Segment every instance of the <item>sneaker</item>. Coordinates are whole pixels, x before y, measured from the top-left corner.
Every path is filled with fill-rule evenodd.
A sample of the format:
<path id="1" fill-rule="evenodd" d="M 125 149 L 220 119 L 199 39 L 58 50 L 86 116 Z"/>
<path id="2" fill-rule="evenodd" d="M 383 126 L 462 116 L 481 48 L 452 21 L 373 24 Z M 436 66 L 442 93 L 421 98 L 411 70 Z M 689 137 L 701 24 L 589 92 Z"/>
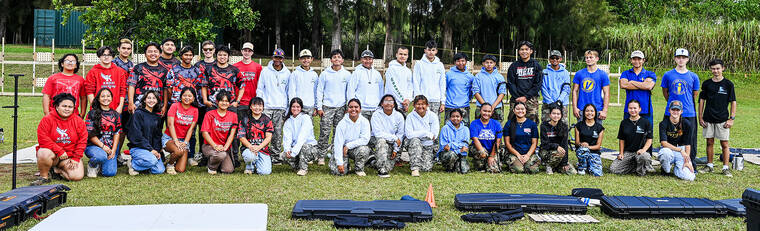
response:
<path id="1" fill-rule="evenodd" d="M 419 177 L 420 175 L 419 170 L 414 170 L 411 172 L 411 176 L 415 177 Z"/>
<path id="2" fill-rule="evenodd" d="M 551 175 L 553 174 L 553 171 L 551 166 L 546 166 L 546 174 Z"/>
<path id="3" fill-rule="evenodd" d="M 730 169 L 726 169 L 728 168 L 722 170 L 723 175 L 725 175 L 727 177 L 733 177 L 730 171 Z"/>
<path id="4" fill-rule="evenodd" d="M 697 171 L 700 173 L 709 173 L 714 171 L 714 168 L 709 166 L 705 166 L 701 168 Z"/>
<path id="5" fill-rule="evenodd" d="M 51 182 L 51 180 L 46 178 L 40 177 L 36 177 L 38 178 L 34 181 L 30 183 L 30 186 L 37 186 L 49 183 Z"/>
<path id="6" fill-rule="evenodd" d="M 126 163 L 128 170 L 129 175 L 133 175 L 131 176 L 137 175 L 140 173 L 138 172 L 137 171 L 133 169 L 132 165 L 131 160 L 128 160 L 124 163 Z"/>
<path id="7" fill-rule="evenodd" d="M 198 161 L 197 161 L 193 158 L 192 158 L 188 160 L 189 165 L 192 166 L 198 166 Z"/>
<path id="8" fill-rule="evenodd" d="M 325 159 L 324 158 L 320 158 L 319 160 L 318 158 L 318 165 L 325 165 Z"/>
<path id="9" fill-rule="evenodd" d="M 356 171 L 356 175 L 363 177 L 366 176 L 366 173 L 362 171 L 358 171 L 357 173 Z"/>
<path id="10" fill-rule="evenodd" d="M 177 173 L 175 169 L 175 166 L 171 164 L 167 164 L 166 167 L 166 173 L 170 175 L 176 175 Z"/>
<path id="11" fill-rule="evenodd" d="M 566 171 L 565 169 L 565 173 L 568 175 L 573 175 L 578 174 L 578 173 L 574 167 L 570 165 L 566 166 L 568 167 Z"/>
<path id="12" fill-rule="evenodd" d="M 217 174 L 217 171 L 209 169 L 207 169 L 208 174 L 214 175 Z"/>
<path id="13" fill-rule="evenodd" d="M 580 170 L 576 173 L 578 173 L 578 175 L 585 175 L 586 174 L 585 170 Z"/>
<path id="14" fill-rule="evenodd" d="M 248 169 L 245 169 L 243 173 L 246 174 L 250 175 L 253 174 L 253 171 Z"/>
<path id="15" fill-rule="evenodd" d="M 308 161 L 307 164 L 311 165 L 311 164 L 315 163 L 312 161 Z"/>
<path id="16" fill-rule="evenodd" d="M 382 171 L 378 173 L 378 176 L 381 178 L 388 178 L 390 177 L 389 173 L 385 172 L 386 171 Z"/>
<path id="17" fill-rule="evenodd" d="M 61 180 L 65 180 L 64 179 L 60 174 L 60 170 L 56 167 L 52 167 L 49 172 L 49 179 Z"/>
<path id="18" fill-rule="evenodd" d="M 298 170 L 296 174 L 299 176 L 305 176 L 307 174 L 307 170 L 301 169 L 302 170 Z"/>
<path id="19" fill-rule="evenodd" d="M 94 167 L 90 166 L 88 162 L 87 167 L 87 177 L 92 178 L 96 178 L 100 169 L 100 166 Z"/>

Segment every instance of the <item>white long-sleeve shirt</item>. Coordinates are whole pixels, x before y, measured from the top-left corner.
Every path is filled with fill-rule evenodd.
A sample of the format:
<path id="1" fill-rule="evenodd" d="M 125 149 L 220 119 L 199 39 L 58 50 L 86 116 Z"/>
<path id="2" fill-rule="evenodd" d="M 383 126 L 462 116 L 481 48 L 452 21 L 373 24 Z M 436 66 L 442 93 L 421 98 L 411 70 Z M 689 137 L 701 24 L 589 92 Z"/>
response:
<path id="1" fill-rule="evenodd" d="M 285 152 L 291 151 L 291 156 L 297 156 L 304 144 L 309 144 L 316 145 L 317 143 L 314 134 L 312 121 L 311 117 L 303 113 L 300 113 L 295 117 L 290 116 L 285 122 L 283 126 L 283 137 L 282 144 L 284 153 Z"/>
<path id="2" fill-rule="evenodd" d="M 407 115 L 405 123 L 405 134 L 406 138 L 419 138 L 422 140 L 422 144 L 427 146 L 432 145 L 434 141 L 439 133 L 439 121 L 437 113 L 429 111 L 426 112 L 424 117 L 420 116 L 416 111 L 414 111 L 408 115 Z"/>
<path id="3" fill-rule="evenodd" d="M 439 102 L 445 105 L 446 79 L 444 66 L 437 56 L 431 63 L 424 54 L 422 58 L 414 65 L 413 78 L 413 82 L 414 96 L 423 95 L 427 98 L 429 102 Z"/>
<path id="4" fill-rule="evenodd" d="M 371 136 L 370 123 L 367 119 L 360 115 L 356 121 L 352 121 L 346 113 L 342 119 L 337 125 L 333 139 L 333 154 L 332 158 L 335 158 L 337 165 L 341 165 L 344 163 L 343 154 L 343 148 L 344 146 L 351 149 L 368 144 Z"/>
<path id="5" fill-rule="evenodd" d="M 402 101 L 407 100 L 412 101 L 414 96 L 413 93 L 412 71 L 405 64 L 401 64 L 396 60 L 394 60 L 389 63 L 389 66 L 385 73 L 385 94 L 389 94 L 393 95 L 400 108 Z"/>
<path id="6" fill-rule="evenodd" d="M 351 73 L 341 66 L 340 70 L 336 71 L 331 68 L 333 67 L 326 68 L 320 75 L 318 80 L 316 98 L 316 105 L 318 110 L 322 110 L 322 106 L 335 107 L 341 107 L 345 105 L 347 101 L 347 90 L 348 82 L 351 77 Z"/>
<path id="7" fill-rule="evenodd" d="M 394 141 L 394 151 L 398 151 L 400 147 L 395 141 L 398 140 L 402 140 L 405 131 L 404 128 L 404 123 L 405 123 L 403 115 L 399 112 L 395 110 L 392 111 L 391 115 L 387 115 L 382 108 L 378 108 L 373 114 L 371 118 L 371 131 L 373 137 L 383 139 L 387 141 Z"/>
<path id="8" fill-rule="evenodd" d="M 283 65 L 280 71 L 274 70 L 273 61 L 270 61 L 267 66 L 262 70 L 260 74 L 256 91 L 257 95 L 264 100 L 264 109 L 286 109 L 288 100 L 286 90 L 290 73 L 290 71 Z"/>
<path id="9" fill-rule="evenodd" d="M 287 89 L 288 101 L 289 101 L 296 97 L 300 98 L 303 102 L 304 107 L 315 108 L 316 106 L 316 98 L 318 75 L 311 67 L 308 71 L 303 69 L 300 65 L 290 74 L 288 81 Z"/>
<path id="10" fill-rule="evenodd" d="M 360 100 L 362 111 L 373 111 L 377 108 L 384 93 L 384 83 L 381 74 L 373 68 L 369 70 L 362 65 L 358 65 L 351 75 L 346 94 L 349 99 L 355 98 Z"/>

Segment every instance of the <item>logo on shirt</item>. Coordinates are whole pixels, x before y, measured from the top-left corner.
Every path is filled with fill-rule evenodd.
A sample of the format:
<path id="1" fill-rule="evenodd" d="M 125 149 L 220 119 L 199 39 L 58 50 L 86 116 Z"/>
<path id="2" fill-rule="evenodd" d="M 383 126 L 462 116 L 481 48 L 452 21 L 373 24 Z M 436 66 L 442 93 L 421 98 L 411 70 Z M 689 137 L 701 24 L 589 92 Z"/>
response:
<path id="1" fill-rule="evenodd" d="M 215 130 L 221 132 L 228 132 L 234 124 L 233 122 L 228 122 L 220 121 L 216 118 L 214 118 Z"/>
<path id="2" fill-rule="evenodd" d="M 179 120 L 176 122 L 182 125 L 191 125 L 194 118 L 194 116 L 189 114 L 183 114 L 178 111 L 175 116 Z"/>
<path id="3" fill-rule="evenodd" d="M 527 134 L 531 134 L 531 128 L 525 128 L 524 127 L 523 132 Z"/>
<path id="4" fill-rule="evenodd" d="M 599 136 L 598 132 L 597 131 L 593 131 L 592 139 L 593 138 L 598 138 Z"/>
<path id="5" fill-rule="evenodd" d="M 643 134 L 645 133 L 643 129 L 639 126 L 637 124 L 636 129 L 636 131 L 634 131 L 638 134 Z"/>
<path id="6" fill-rule="evenodd" d="M 547 132 L 546 135 L 547 137 L 552 138 L 557 136 L 556 132 L 552 131 L 551 132 Z"/>
<path id="7" fill-rule="evenodd" d="M 721 94 L 725 94 L 723 95 L 727 94 L 727 91 L 722 87 L 724 86 L 719 86 L 718 92 L 716 93 Z"/>
<path id="8" fill-rule="evenodd" d="M 682 79 L 677 79 L 671 84 L 671 88 L 670 90 L 673 94 L 678 95 L 684 95 L 689 89 L 686 88 L 690 88 L 686 81 Z"/>
<path id="9" fill-rule="evenodd" d="M 583 91 L 589 93 L 593 91 L 595 87 L 595 82 L 592 78 L 588 77 L 586 78 L 584 78 L 582 82 L 582 87 Z"/>
<path id="10" fill-rule="evenodd" d="M 516 71 L 519 80 L 520 79 L 531 79 L 533 78 L 534 68 L 532 67 L 518 67 Z"/>
<path id="11" fill-rule="evenodd" d="M 67 133 L 67 129 L 63 129 L 56 127 L 56 132 L 57 132 L 59 136 L 56 140 L 56 143 L 67 144 L 71 143 L 70 138 L 70 137 Z"/>
<path id="12" fill-rule="evenodd" d="M 483 140 L 495 140 L 496 137 L 494 133 L 489 129 L 482 129 L 479 134 L 478 137 L 478 139 Z"/>

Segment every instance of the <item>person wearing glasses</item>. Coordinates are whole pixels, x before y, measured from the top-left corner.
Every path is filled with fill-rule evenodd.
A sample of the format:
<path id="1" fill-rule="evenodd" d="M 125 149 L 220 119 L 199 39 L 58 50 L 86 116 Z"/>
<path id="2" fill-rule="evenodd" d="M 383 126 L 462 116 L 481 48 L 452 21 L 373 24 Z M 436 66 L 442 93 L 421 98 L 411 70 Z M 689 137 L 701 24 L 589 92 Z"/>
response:
<path id="1" fill-rule="evenodd" d="M 97 53 L 100 63 L 93 66 L 93 67 L 87 74 L 84 85 L 84 89 L 87 96 L 87 101 L 91 106 L 95 98 L 95 93 L 104 88 L 108 89 L 112 94 L 113 98 L 109 106 L 112 109 L 121 114 L 124 104 L 124 99 L 126 95 L 126 84 L 127 72 L 113 64 L 114 52 L 111 47 L 105 46 L 98 49 Z"/>
<path id="2" fill-rule="evenodd" d="M 75 110 L 72 112 L 77 116 L 85 115 L 87 103 L 84 85 L 85 81 L 83 77 L 76 74 L 78 71 L 80 66 L 80 62 L 75 54 L 65 54 L 58 60 L 59 73 L 49 76 L 42 90 L 43 96 L 42 100 L 43 114 L 47 115 L 56 110 L 54 106 L 50 103 L 52 97 L 62 93 L 68 93 L 75 97 L 74 104 Z"/>

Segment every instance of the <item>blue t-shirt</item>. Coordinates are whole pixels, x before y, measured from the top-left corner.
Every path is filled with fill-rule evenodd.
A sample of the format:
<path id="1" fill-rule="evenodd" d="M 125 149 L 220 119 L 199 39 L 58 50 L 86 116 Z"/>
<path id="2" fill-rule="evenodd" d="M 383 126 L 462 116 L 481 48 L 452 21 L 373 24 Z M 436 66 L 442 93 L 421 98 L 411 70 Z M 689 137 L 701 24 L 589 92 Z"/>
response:
<path id="1" fill-rule="evenodd" d="M 579 85 L 578 102 L 577 108 L 582 111 L 586 104 L 591 104 L 595 105 L 598 111 L 602 111 L 604 108 L 602 94 L 602 88 L 610 85 L 608 74 L 605 71 L 598 69 L 593 73 L 588 72 L 587 68 L 583 68 L 574 74 L 573 83 Z"/>
<path id="2" fill-rule="evenodd" d="M 628 114 L 628 104 L 631 100 L 635 99 L 640 102 L 641 109 L 640 114 L 649 114 L 651 106 L 651 91 L 643 90 L 626 90 L 626 102 L 624 106 L 624 113 Z M 621 75 L 621 79 L 626 79 L 630 82 L 633 81 L 640 82 L 644 82 L 647 78 L 651 78 L 653 82 L 656 82 L 656 75 L 654 72 L 643 69 L 637 76 L 633 69 L 624 71 Z"/>
<path id="3" fill-rule="evenodd" d="M 664 74 L 661 85 L 662 88 L 668 89 L 669 96 L 667 100 L 667 105 L 665 111 L 665 116 L 669 116 L 669 105 L 673 100 L 677 100 L 681 101 L 683 109 L 682 117 L 696 117 L 695 106 L 692 92 L 700 90 L 700 82 L 699 78 L 695 73 L 688 71 L 682 74 L 673 69 Z"/>
<path id="4" fill-rule="evenodd" d="M 480 119 L 478 119 L 470 123 L 470 134 L 471 138 L 478 138 L 481 144 L 489 153 L 492 151 L 493 145 L 496 139 L 502 139 L 502 130 L 501 126 L 499 122 L 493 119 L 489 119 L 488 124 L 484 126 Z"/>
<path id="5" fill-rule="evenodd" d="M 514 148 L 522 155 L 527 154 L 532 144 L 532 139 L 534 138 L 539 139 L 539 131 L 535 122 L 527 118 L 522 124 L 519 123 L 515 124 L 515 137 L 510 136 L 510 126 L 513 121 L 511 120 L 506 123 L 503 130 L 503 137 L 510 137 L 510 142 Z"/>

